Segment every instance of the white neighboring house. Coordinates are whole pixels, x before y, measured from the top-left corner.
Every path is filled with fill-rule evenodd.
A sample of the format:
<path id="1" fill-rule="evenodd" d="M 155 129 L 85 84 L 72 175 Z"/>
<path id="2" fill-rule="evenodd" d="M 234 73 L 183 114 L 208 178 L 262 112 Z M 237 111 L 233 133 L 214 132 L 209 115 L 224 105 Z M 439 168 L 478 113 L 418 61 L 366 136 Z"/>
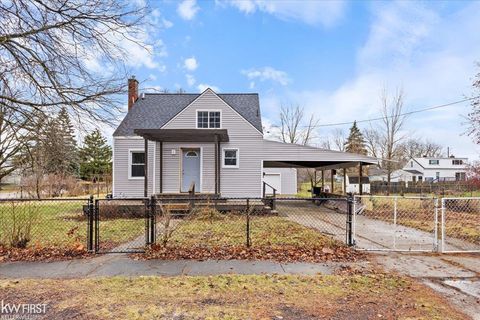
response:
<path id="1" fill-rule="evenodd" d="M 411 174 L 409 180 L 403 180 L 407 181 L 466 181 L 467 164 L 468 158 L 460 158 L 451 156 L 446 158 L 433 158 L 429 157 L 411 158 L 404 167 L 403 170 Z"/>
<path id="2" fill-rule="evenodd" d="M 360 190 L 359 181 L 359 177 L 357 176 L 348 176 L 347 174 L 347 181 L 346 192 L 349 193 L 358 194 Z M 365 193 L 369 194 L 370 192 L 370 181 L 369 177 L 362 177 L 362 192 Z"/>
<path id="3" fill-rule="evenodd" d="M 419 171 L 415 170 L 408 171 L 403 169 L 398 169 L 400 170 L 396 170 L 391 173 L 391 182 L 406 182 L 406 183 L 414 181 L 422 181 L 423 174 Z"/>

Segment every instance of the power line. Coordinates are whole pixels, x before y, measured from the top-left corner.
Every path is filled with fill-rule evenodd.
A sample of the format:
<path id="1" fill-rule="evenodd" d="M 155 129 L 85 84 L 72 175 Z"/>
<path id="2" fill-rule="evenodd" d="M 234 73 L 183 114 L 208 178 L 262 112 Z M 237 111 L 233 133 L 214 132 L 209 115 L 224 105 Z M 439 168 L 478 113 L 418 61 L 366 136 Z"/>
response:
<path id="1" fill-rule="evenodd" d="M 442 108 L 448 107 L 454 105 L 465 102 L 480 98 L 480 94 L 479 96 L 472 97 L 444 104 L 420 109 L 411 111 L 409 112 L 402 113 L 399 115 L 391 116 L 387 116 L 386 118 L 391 118 L 399 116 L 405 116 L 413 114 L 432 110 Z M 355 121 L 349 121 L 347 122 L 332 123 L 324 124 L 320 124 L 312 126 L 316 128 L 321 127 L 327 127 L 344 125 L 353 124 Z M 356 120 L 357 123 L 361 123 L 375 121 L 383 120 L 386 117 L 380 117 L 376 118 L 359 120 Z M 301 126 L 304 127 L 309 127 L 307 126 Z"/>

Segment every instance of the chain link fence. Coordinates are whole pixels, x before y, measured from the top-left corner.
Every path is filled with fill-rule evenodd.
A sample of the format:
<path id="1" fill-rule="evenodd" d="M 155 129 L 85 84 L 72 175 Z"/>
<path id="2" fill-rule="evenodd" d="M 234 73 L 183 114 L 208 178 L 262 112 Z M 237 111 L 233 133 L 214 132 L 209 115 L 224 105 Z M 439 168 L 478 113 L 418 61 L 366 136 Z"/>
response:
<path id="1" fill-rule="evenodd" d="M 66 198 L 60 198 L 56 199 L 0 199 L 0 246 L 4 248 L 29 249 L 29 248 L 40 249 L 46 248 L 65 249 L 72 249 L 84 250 L 87 238 L 87 225 L 88 199 Z"/>
<path id="2" fill-rule="evenodd" d="M 332 246 L 345 243 L 347 230 L 346 223 L 346 213 L 347 203 L 346 199 L 275 199 L 272 203 L 271 199 L 252 198 L 186 199 L 167 199 L 163 198 L 155 201 L 155 234 L 150 236 L 151 242 L 159 246 L 174 248 L 180 251 L 199 250 L 221 250 L 226 248 L 257 247 L 282 248 L 305 246 L 318 247 Z M 333 208 L 328 210 L 323 204 L 329 201 Z M 346 208 L 343 212 L 340 208 Z"/>
<path id="3" fill-rule="evenodd" d="M 441 213 L 441 235 L 442 237 L 441 248 L 443 252 L 480 252 L 480 198 L 444 198 L 441 200 L 442 206 Z"/>
<path id="4" fill-rule="evenodd" d="M 73 248 L 98 252 L 142 252 L 151 245 L 160 248 L 177 248 L 187 259 L 194 249 L 206 252 L 218 250 L 242 250 L 246 248 L 260 248 L 272 250 L 295 248 L 325 248 L 355 244 L 356 249 L 365 250 L 468 252 L 480 252 L 480 198 L 443 198 L 384 196 L 356 196 L 352 198 L 266 198 L 190 198 L 186 197 L 164 198 L 108 199 L 62 198 L 34 200 L 30 199 L 0 199 L 0 251 L 15 248 L 25 249 L 54 248 L 65 250 Z"/>

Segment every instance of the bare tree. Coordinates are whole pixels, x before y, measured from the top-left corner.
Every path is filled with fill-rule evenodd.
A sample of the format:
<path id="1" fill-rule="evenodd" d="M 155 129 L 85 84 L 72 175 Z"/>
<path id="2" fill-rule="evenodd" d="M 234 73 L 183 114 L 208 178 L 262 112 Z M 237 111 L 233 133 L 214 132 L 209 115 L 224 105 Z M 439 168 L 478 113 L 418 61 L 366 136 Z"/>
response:
<path id="1" fill-rule="evenodd" d="M 372 127 L 363 131 L 363 135 L 365 140 L 365 144 L 369 155 L 373 157 L 379 158 L 382 156 L 383 152 L 383 148 L 381 136 L 380 132 Z"/>
<path id="2" fill-rule="evenodd" d="M 379 127 L 381 145 L 383 145 L 382 155 L 383 161 L 383 166 L 387 171 L 387 183 L 390 184 L 391 178 L 391 174 L 395 168 L 395 162 L 398 158 L 401 142 L 405 137 L 401 131 L 403 129 L 406 117 L 402 114 L 403 110 L 403 103 L 404 97 L 403 90 L 397 89 L 394 95 L 390 98 L 386 89 L 384 89 L 381 95 L 381 108 L 382 120 L 380 128 Z"/>
<path id="3" fill-rule="evenodd" d="M 116 119 L 118 109 L 114 106 L 120 105 L 117 94 L 124 91 L 127 77 L 123 61 L 127 56 L 126 48 L 130 45 L 139 45 L 145 47 L 139 39 L 146 38 L 140 36 L 147 8 L 135 6 L 134 2 L 123 0 L 62 0 L 56 1 L 16 0 L 0 2 L 0 78 L 6 90 L 1 90 L 0 104 L 25 117 L 29 117 L 34 110 L 53 115 L 64 106 L 83 123 L 100 121 L 111 123 Z M 101 70 L 94 70 L 87 65 L 93 61 L 109 67 Z"/>
<path id="4" fill-rule="evenodd" d="M 318 124 L 318 119 L 312 114 L 306 119 L 303 108 L 297 105 L 288 107 L 282 106 L 280 113 L 280 139 L 284 142 L 305 145 L 310 144 L 314 138 L 314 131 Z"/>
<path id="5" fill-rule="evenodd" d="M 442 151 L 442 146 L 438 144 L 428 140 L 423 141 L 420 139 L 410 139 L 401 144 L 400 148 L 402 153 L 402 157 L 406 160 L 410 159 L 410 158 L 427 156 L 428 157 L 440 157 L 444 155 Z"/>
<path id="6" fill-rule="evenodd" d="M 471 101 L 472 111 L 468 114 L 468 118 L 470 126 L 467 132 L 471 136 L 475 143 L 480 144 L 480 71 L 476 75 L 472 84 L 474 94 L 478 97 Z M 476 65 L 479 70 L 480 70 L 480 62 L 477 62 Z"/>
<path id="7" fill-rule="evenodd" d="M 344 152 L 345 150 L 346 143 L 347 139 L 345 132 L 341 129 L 337 128 L 333 130 L 332 137 L 333 145 L 336 150 Z"/>
<path id="8" fill-rule="evenodd" d="M 297 105 L 288 107 L 282 106 L 280 114 L 280 139 L 284 142 L 305 145 L 309 145 L 315 138 L 314 133 L 319 121 L 312 113 L 307 120 L 303 108 Z M 310 182 L 311 186 L 318 184 L 315 178 L 315 169 L 305 169 L 300 171 L 299 177 L 303 177 L 303 172 Z"/>

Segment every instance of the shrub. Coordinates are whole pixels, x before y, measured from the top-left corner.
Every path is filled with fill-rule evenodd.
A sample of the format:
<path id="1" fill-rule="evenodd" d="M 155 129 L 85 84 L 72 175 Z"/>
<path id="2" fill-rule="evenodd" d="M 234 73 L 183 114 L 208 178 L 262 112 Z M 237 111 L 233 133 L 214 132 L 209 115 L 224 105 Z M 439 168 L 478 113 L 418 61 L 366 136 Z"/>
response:
<path id="1" fill-rule="evenodd" d="M 2 243 L 8 243 L 11 247 L 20 248 L 26 248 L 31 239 L 32 227 L 38 217 L 39 209 L 35 204 L 29 203 L 21 203 L 11 202 L 11 206 L 5 205 L 2 211 L 9 210 L 10 216 L 1 218 L 3 232 L 2 237 Z"/>

